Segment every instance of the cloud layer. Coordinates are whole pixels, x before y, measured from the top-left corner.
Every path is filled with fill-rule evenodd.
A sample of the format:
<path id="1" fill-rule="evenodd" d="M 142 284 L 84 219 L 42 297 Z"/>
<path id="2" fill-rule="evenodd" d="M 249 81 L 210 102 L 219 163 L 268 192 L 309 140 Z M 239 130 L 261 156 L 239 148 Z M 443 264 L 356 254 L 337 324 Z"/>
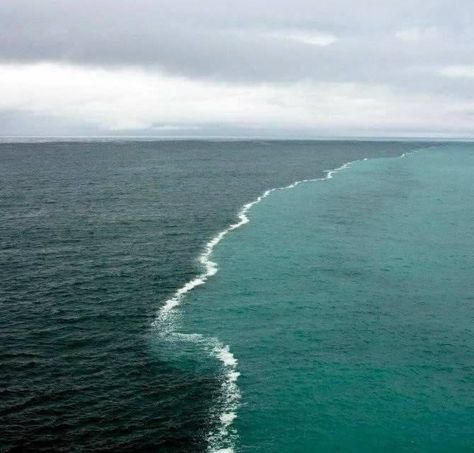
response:
<path id="1" fill-rule="evenodd" d="M 148 0 L 52 1 L 3 0 L 0 5 L 0 103 L 1 133 L 38 133 L 37 124 L 44 124 L 45 135 L 59 129 L 74 133 L 91 130 L 103 133 L 126 131 L 172 135 L 182 130 L 191 135 L 197 131 L 212 135 L 235 132 L 249 134 L 284 135 L 284 131 L 306 135 L 472 135 L 471 122 L 474 109 L 474 33 L 472 29 L 474 6 L 469 0 L 458 0 L 455 8 L 446 0 L 405 1 L 399 0 L 253 1 L 230 2 L 226 0 L 164 2 Z"/>

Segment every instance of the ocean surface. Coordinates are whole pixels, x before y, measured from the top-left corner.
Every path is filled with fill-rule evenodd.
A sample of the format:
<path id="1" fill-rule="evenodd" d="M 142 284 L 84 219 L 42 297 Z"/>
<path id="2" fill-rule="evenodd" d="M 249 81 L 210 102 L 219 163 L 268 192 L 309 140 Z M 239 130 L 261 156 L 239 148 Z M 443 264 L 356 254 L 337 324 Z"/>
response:
<path id="1" fill-rule="evenodd" d="M 0 451 L 165 451 L 188 452 L 228 450 L 256 452 L 371 451 L 473 451 L 474 401 L 473 271 L 474 267 L 474 145 L 346 141 L 120 141 L 0 143 Z"/>

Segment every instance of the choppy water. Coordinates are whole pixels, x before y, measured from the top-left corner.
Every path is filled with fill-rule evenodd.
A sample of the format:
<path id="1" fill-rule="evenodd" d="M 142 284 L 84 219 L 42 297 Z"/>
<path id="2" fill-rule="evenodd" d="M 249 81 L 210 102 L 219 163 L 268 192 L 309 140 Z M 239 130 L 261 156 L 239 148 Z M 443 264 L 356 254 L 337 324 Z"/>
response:
<path id="1" fill-rule="evenodd" d="M 425 184 L 408 164 L 415 159 L 371 160 L 356 164 L 327 182 L 301 184 L 291 190 L 274 192 L 248 212 L 252 222 L 226 236 L 210 257 L 221 267 L 218 274 L 188 295 L 163 324 L 155 317 L 173 293 L 204 270 L 197 260 L 206 242 L 235 222 L 238 209 L 270 188 L 285 186 L 297 180 L 325 177 L 324 170 L 364 157 L 399 156 L 420 144 L 344 142 L 119 142 L 0 144 L 0 307 L 0 447 L 6 451 L 200 451 L 212 446 L 232 446 L 244 450 L 304 449 L 315 444 L 323 449 L 348 445 L 357 437 L 386 445 L 401 445 L 400 437 L 385 437 L 378 431 L 383 420 L 421 448 L 429 434 L 434 442 L 442 431 L 447 446 L 466 447 L 469 413 L 462 413 L 470 399 L 463 393 L 469 384 L 470 347 L 468 301 L 449 307 L 442 300 L 456 300 L 468 286 L 458 284 L 464 274 L 455 266 L 469 266 L 470 236 L 465 234 L 463 221 L 455 241 L 450 224 L 443 224 L 451 243 L 464 246 L 466 259 L 452 254 L 452 271 L 435 278 L 437 258 L 426 261 L 430 272 L 408 271 L 391 263 L 398 273 L 410 275 L 395 286 L 393 271 L 374 272 L 369 259 L 347 245 L 357 235 L 358 248 L 389 257 L 386 247 L 375 247 L 380 219 L 388 219 L 384 228 L 395 228 L 386 213 L 397 206 L 403 231 L 418 231 L 402 207 L 415 204 L 417 189 Z M 367 274 L 378 298 L 373 306 L 357 284 Z M 378 425 L 372 425 L 368 394 L 381 401 Z M 416 344 L 433 360 L 424 363 L 411 349 Z M 462 204 L 464 199 L 448 188 L 437 196 L 443 208 L 445 191 Z M 429 404 L 440 414 L 439 429 L 426 409 Z M 438 304 L 428 293 L 445 282 Z M 411 386 L 410 366 L 419 378 L 419 394 Z M 408 409 L 405 430 L 392 424 Z M 452 157 L 446 172 L 456 172 L 460 161 Z M 411 249 L 398 235 L 396 250 L 404 257 L 402 244 Z M 335 234 L 346 239 L 335 246 L 327 245 Z M 237 382 L 228 380 L 229 370 L 242 373 Z M 400 329 L 401 345 L 390 332 L 390 327 Z M 438 399 L 450 395 L 443 413 Z M 439 386 L 446 389 L 435 398 L 428 397 Z M 438 361 L 446 366 L 444 374 L 433 365 Z M 426 437 L 412 435 L 423 425 Z M 401 286 L 407 291 L 403 299 L 397 291 Z M 423 243 L 413 249 L 421 257 Z M 464 162 L 467 180 L 472 168 Z M 445 341 L 432 335 L 444 331 Z M 396 374 L 383 367 L 390 363 Z M 398 388 L 398 400 L 391 386 Z M 471 211 L 457 207 L 466 215 Z"/>

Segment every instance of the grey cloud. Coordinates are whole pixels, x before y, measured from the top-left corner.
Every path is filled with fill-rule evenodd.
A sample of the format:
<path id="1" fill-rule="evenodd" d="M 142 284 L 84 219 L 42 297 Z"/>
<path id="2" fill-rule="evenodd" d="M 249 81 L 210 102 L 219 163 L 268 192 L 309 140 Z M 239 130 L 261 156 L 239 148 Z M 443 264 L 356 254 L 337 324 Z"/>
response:
<path id="1" fill-rule="evenodd" d="M 474 65 L 474 3 L 470 0 L 457 0 L 455 4 L 447 0 L 243 0 L 238 2 L 226 0 L 133 0 L 1 0 L 0 5 L 0 63 L 63 62 L 84 66 L 98 66 L 111 68 L 138 67 L 152 72 L 156 69 L 170 75 L 235 84 L 260 85 L 303 81 L 318 82 L 339 82 L 388 87 L 395 93 L 408 96 L 412 93 L 439 98 L 441 106 L 445 97 L 452 106 L 459 100 L 474 99 L 474 77 L 447 77 L 443 68 Z M 311 33 L 336 37 L 335 41 L 320 45 L 293 38 Z M 30 124 L 31 118 L 21 119 L 10 112 L 8 124 Z"/>
<path id="2" fill-rule="evenodd" d="M 133 2 L 122 0 L 44 1 L 3 0 L 0 6 L 0 59 L 7 61 L 60 61 L 98 65 L 132 65 L 157 67 L 170 73 L 194 77 L 214 78 L 230 81 L 284 81 L 306 79 L 416 85 L 419 75 L 406 70 L 414 66 L 437 67 L 444 65 L 469 63 L 474 50 L 474 38 L 471 25 L 474 8 L 470 0 L 459 0 L 454 8 L 445 0 L 405 1 L 338 0 L 321 2 L 307 1 L 246 1 L 234 2 L 213 0 L 202 2 L 189 0 L 174 2 L 139 0 Z M 331 46 L 319 47 L 292 40 L 278 39 L 271 33 L 277 31 L 281 37 L 287 30 L 312 31 L 335 35 L 339 39 Z M 395 38 L 397 31 L 414 27 L 439 27 L 443 32 L 440 37 L 426 42 L 408 43 Z"/>

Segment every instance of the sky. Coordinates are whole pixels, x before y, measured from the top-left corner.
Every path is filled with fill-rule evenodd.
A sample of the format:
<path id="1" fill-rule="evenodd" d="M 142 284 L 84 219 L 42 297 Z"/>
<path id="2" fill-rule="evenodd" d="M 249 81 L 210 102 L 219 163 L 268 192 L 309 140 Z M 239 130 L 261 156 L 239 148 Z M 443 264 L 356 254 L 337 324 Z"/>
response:
<path id="1" fill-rule="evenodd" d="M 319 137 L 474 137 L 474 2 L 470 0 L 199 0 L 0 0 L 0 136 L 98 135 L 157 136 L 314 138 Z"/>

